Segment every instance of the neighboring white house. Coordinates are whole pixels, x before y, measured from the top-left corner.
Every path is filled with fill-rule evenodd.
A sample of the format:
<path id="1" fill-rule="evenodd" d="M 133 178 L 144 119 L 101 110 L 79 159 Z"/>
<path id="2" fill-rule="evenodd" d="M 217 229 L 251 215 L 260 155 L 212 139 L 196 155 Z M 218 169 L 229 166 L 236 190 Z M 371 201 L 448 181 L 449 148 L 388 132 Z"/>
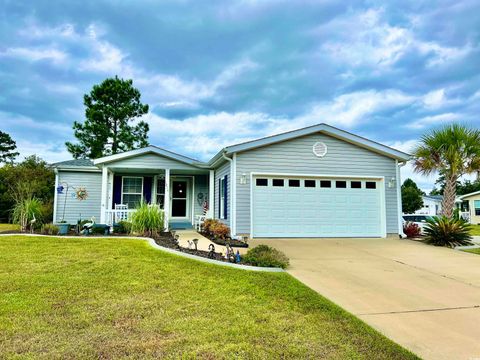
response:
<path id="1" fill-rule="evenodd" d="M 189 226 L 208 208 L 207 216 L 218 219 L 230 227 L 232 237 L 270 238 L 295 237 L 379 237 L 402 234 L 400 178 L 400 167 L 410 159 L 410 155 L 392 148 L 325 124 L 321 124 L 226 147 L 218 152 L 209 162 L 203 162 L 153 146 L 92 160 L 72 160 L 55 164 L 57 191 L 55 197 L 54 220 L 76 223 L 78 219 L 88 219 L 93 216 L 100 222 L 110 224 L 123 216 L 119 212 L 132 212 L 139 201 L 155 204 L 165 210 L 165 227 L 170 228 Z M 78 200 L 74 193 L 84 189 L 88 195 L 85 200 Z"/>
<path id="2" fill-rule="evenodd" d="M 423 203 L 423 207 L 415 212 L 415 214 L 430 215 L 438 215 L 441 213 L 442 209 L 441 202 L 442 204 L 443 196 L 441 195 L 426 195 L 422 196 Z"/>

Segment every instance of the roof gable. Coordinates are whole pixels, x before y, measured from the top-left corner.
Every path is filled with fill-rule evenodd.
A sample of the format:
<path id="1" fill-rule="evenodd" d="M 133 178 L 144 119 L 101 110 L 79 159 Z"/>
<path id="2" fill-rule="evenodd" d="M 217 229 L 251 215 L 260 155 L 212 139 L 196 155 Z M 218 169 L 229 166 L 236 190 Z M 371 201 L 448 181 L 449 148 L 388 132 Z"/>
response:
<path id="1" fill-rule="evenodd" d="M 408 154 L 384 145 L 336 128 L 326 124 L 320 124 L 271 136 L 226 147 L 213 158 L 209 163 L 211 164 L 217 162 L 222 155 L 222 151 L 228 154 L 250 150 L 259 147 L 267 146 L 276 143 L 286 141 L 300 137 L 320 132 L 336 138 L 384 155 L 401 161 L 408 161 L 412 157 Z"/>
<path id="2" fill-rule="evenodd" d="M 172 152 L 159 147 L 153 146 L 149 146 L 147 147 L 133 150 L 125 152 L 96 159 L 92 162 L 96 165 L 99 165 L 127 159 L 147 154 L 155 154 L 173 160 L 196 167 L 204 168 L 208 166 L 206 164 L 194 159 Z"/>

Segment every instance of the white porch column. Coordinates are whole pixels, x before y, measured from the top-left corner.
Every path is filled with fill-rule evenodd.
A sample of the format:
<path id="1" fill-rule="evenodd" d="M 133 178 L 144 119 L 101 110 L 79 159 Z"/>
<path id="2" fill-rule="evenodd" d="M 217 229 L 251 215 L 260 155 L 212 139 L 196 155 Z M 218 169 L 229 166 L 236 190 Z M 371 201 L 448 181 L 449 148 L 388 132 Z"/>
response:
<path id="1" fill-rule="evenodd" d="M 152 204 L 156 204 L 157 202 L 157 189 L 158 175 L 154 175 L 153 180 L 152 187 L 151 198 L 151 202 Z"/>
<path id="2" fill-rule="evenodd" d="M 215 202 L 214 198 L 215 182 L 215 174 L 214 170 L 210 170 L 209 177 L 209 203 L 208 218 L 209 218 L 213 219 L 215 214 L 214 204 Z"/>
<path id="3" fill-rule="evenodd" d="M 101 197 L 101 203 L 100 224 L 104 224 L 106 220 L 106 213 L 108 197 L 107 193 L 108 191 L 108 168 L 105 166 L 103 166 L 102 171 L 102 176 Z"/>
<path id="4" fill-rule="evenodd" d="M 165 231 L 169 231 L 169 224 L 170 204 L 170 169 L 165 169 L 165 188 L 164 211 Z"/>
<path id="5" fill-rule="evenodd" d="M 106 209 L 111 210 L 113 207 L 113 188 L 114 174 L 112 171 L 108 171 L 108 189 L 107 204 Z"/>

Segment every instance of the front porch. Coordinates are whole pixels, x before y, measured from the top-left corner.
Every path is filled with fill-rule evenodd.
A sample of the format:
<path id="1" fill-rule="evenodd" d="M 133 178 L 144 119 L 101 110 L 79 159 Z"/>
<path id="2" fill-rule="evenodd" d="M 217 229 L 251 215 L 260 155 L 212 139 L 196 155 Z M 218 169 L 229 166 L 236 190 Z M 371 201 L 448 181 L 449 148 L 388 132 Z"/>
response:
<path id="1" fill-rule="evenodd" d="M 213 218 L 213 198 L 214 178 L 213 170 L 205 169 L 190 169 L 162 168 L 152 169 L 148 168 L 108 166 L 104 165 L 102 169 L 101 214 L 100 223 L 111 225 L 123 220 L 128 220 L 135 211 L 136 206 L 143 201 L 158 207 L 164 211 L 165 221 L 165 229 L 192 229 L 197 215 L 205 215 Z"/>

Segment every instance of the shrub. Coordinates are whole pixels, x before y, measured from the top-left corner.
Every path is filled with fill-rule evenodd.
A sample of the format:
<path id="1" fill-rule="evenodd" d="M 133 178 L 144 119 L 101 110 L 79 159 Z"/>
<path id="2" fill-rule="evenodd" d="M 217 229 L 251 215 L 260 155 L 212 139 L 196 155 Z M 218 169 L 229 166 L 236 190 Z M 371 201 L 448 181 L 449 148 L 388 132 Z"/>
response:
<path id="1" fill-rule="evenodd" d="M 31 198 L 20 201 L 15 204 L 12 215 L 13 222 L 19 224 L 21 228 L 21 231 L 26 231 L 29 226 L 30 226 L 33 219 L 36 219 L 35 223 L 37 226 L 41 224 L 43 209 L 43 205 L 39 200 L 35 198 Z"/>
<path id="2" fill-rule="evenodd" d="M 115 227 L 115 232 L 119 233 L 120 234 L 129 234 L 131 231 L 132 224 L 130 222 L 123 220 L 119 222 L 118 222 Z"/>
<path id="3" fill-rule="evenodd" d="M 461 219 L 450 218 L 443 216 L 427 220 L 428 224 L 424 227 L 425 242 L 437 246 L 444 246 L 451 247 L 467 245 L 472 245 L 470 233 L 471 227 L 468 223 Z"/>
<path id="4" fill-rule="evenodd" d="M 90 229 L 90 233 L 93 235 L 104 235 L 106 234 L 106 230 L 105 227 L 101 226 L 95 226 L 95 225 Z"/>
<path id="5" fill-rule="evenodd" d="M 412 222 L 406 222 L 403 227 L 403 231 L 408 238 L 413 238 L 417 237 L 421 235 L 421 228 L 416 224 Z"/>
<path id="6" fill-rule="evenodd" d="M 164 227 L 164 215 L 163 211 L 159 207 L 150 205 L 144 202 L 139 204 L 136 210 L 131 217 L 131 232 L 134 233 L 150 236 L 159 232 L 163 231 Z"/>
<path id="7" fill-rule="evenodd" d="M 226 225 L 220 222 L 219 222 L 213 227 L 212 231 L 212 235 L 216 238 L 222 239 L 226 239 L 230 234 L 230 228 Z"/>
<path id="8" fill-rule="evenodd" d="M 284 269 L 288 267 L 289 263 L 289 260 L 286 255 L 282 252 L 278 250 L 267 245 L 259 245 L 249 250 L 244 256 L 243 261 L 244 263 L 256 266 L 265 267 L 279 267 Z"/>
<path id="9" fill-rule="evenodd" d="M 41 228 L 41 233 L 45 235 L 58 235 L 59 231 L 59 227 L 53 224 L 44 224 Z"/>
<path id="10" fill-rule="evenodd" d="M 219 220 L 215 219 L 206 219 L 204 222 L 202 227 L 203 231 L 204 232 L 209 235 L 211 235 L 213 234 L 213 230 L 217 224 L 218 225 L 220 223 Z"/>

